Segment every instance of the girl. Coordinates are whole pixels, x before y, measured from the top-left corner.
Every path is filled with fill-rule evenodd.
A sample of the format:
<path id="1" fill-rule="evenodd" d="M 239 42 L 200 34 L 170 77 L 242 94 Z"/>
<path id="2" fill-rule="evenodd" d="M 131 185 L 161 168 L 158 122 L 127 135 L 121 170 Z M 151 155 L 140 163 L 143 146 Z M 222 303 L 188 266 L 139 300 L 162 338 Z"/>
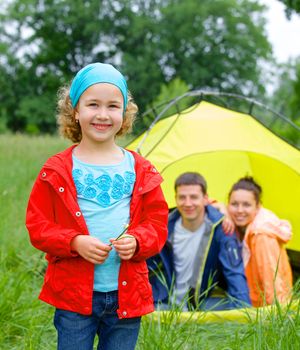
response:
<path id="1" fill-rule="evenodd" d="M 279 219 L 275 214 L 260 205 L 262 189 L 251 177 L 244 177 L 233 185 L 229 193 L 229 198 L 228 211 L 234 223 L 240 239 L 243 243 L 243 256 L 246 276 L 249 287 L 252 304 L 257 307 L 273 303 L 275 296 L 279 302 L 287 301 L 291 291 L 292 285 L 292 273 L 287 254 L 284 245 L 291 239 L 291 227 L 289 222 Z"/>
<path id="2" fill-rule="evenodd" d="M 166 241 L 168 208 L 160 187 L 162 178 L 151 164 L 136 153 L 120 148 L 115 142 L 116 136 L 125 134 L 131 128 L 137 108 L 127 90 L 126 80 L 120 72 L 109 64 L 95 63 L 85 67 L 77 73 L 69 89 L 62 89 L 58 105 L 60 132 L 77 144 L 50 158 L 44 165 L 33 187 L 28 204 L 26 223 L 32 244 L 46 253 L 48 264 L 40 299 L 56 307 L 54 323 L 58 333 L 58 349 L 86 350 L 93 349 L 95 335 L 99 336 L 98 349 L 134 349 L 137 340 L 141 315 L 154 311 L 151 287 L 148 280 L 148 272 L 145 260 L 158 253 Z"/>

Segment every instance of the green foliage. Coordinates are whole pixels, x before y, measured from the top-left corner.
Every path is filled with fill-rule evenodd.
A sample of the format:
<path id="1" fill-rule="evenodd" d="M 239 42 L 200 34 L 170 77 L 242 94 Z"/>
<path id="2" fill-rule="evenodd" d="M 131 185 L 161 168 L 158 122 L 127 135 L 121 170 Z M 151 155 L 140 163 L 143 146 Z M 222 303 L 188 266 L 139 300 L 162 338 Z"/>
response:
<path id="1" fill-rule="evenodd" d="M 88 63 L 99 61 L 112 63 L 129 78 L 129 86 L 142 113 L 155 99 L 159 94 L 162 86 L 177 78 L 186 83 L 190 89 L 203 88 L 222 90 L 256 96 L 264 93 L 264 84 L 261 73 L 263 68 L 260 62 L 271 59 L 271 47 L 266 37 L 264 13 L 264 8 L 255 1 L 245 0 L 222 0 L 218 1 L 174 0 L 128 0 L 124 1 L 94 0 L 81 1 L 67 0 L 44 1 L 40 0 L 11 0 L 0 8 L 0 76 L 0 91 L 1 115 L 5 115 L 6 124 L 12 131 L 51 132 L 55 129 L 54 106 L 59 85 L 68 83 L 78 69 Z"/>
<path id="2" fill-rule="evenodd" d="M 183 81 L 178 78 L 174 78 L 169 84 L 165 84 L 161 85 L 160 94 L 152 101 L 151 105 L 147 106 L 145 113 L 139 118 L 135 124 L 135 129 L 133 130 L 138 130 L 140 132 L 146 130 L 151 124 L 156 116 L 167 106 L 170 101 L 179 97 L 189 91 L 188 85 Z M 192 104 L 192 99 L 187 97 L 179 101 L 177 105 L 170 108 L 164 113 L 164 117 L 169 116 L 183 110 L 188 107 Z"/>
<path id="3" fill-rule="evenodd" d="M 206 323 L 203 320 L 204 314 L 197 315 L 192 312 L 190 316 L 183 320 L 180 311 L 172 308 L 170 312 L 157 314 L 155 319 L 151 314 L 143 320 L 142 327 L 139 338 L 137 349 L 154 350 L 158 349 L 167 350 L 173 350 L 190 349 L 195 350 L 202 349 L 209 350 L 213 349 L 234 350 L 270 349 L 275 350 L 289 350 L 296 349 L 300 346 L 299 331 L 299 304 L 294 307 L 289 303 L 286 308 L 278 304 L 273 309 L 263 312 L 258 309 L 251 317 L 246 308 L 243 312 L 245 318 L 249 317 L 249 321 L 245 324 L 232 321 L 223 322 L 220 318 L 218 321 Z"/>
<path id="4" fill-rule="evenodd" d="M 24 217 L 28 198 L 33 182 L 36 177 L 41 166 L 50 155 L 66 147 L 67 143 L 57 138 L 44 137 L 36 138 L 31 138 L 18 135 L 0 135 L 0 206 L 1 210 L 0 231 L 0 288 L 1 292 L 0 305 L 0 349 L 31 350 L 39 349 L 44 350 L 55 349 L 55 336 L 52 324 L 53 309 L 37 300 L 37 296 L 43 280 L 43 271 L 46 263 L 41 252 L 37 251 L 30 245 L 24 222 Z"/>
<path id="5" fill-rule="evenodd" d="M 2 110 L 0 113 L 0 134 L 3 134 L 1 133 L 7 132 L 7 121 L 6 116 L 3 112 Z"/>
<path id="6" fill-rule="evenodd" d="M 54 101 L 51 95 L 45 94 L 39 97 L 35 96 L 25 96 L 21 100 L 17 110 L 16 111 L 16 117 L 20 120 L 25 121 L 26 126 L 25 131 L 31 134 L 37 134 L 41 132 L 46 133 L 53 133 L 55 130 L 55 123 L 53 126 L 53 120 L 55 120 L 54 114 L 55 110 L 55 106 Z"/>
<path id="7" fill-rule="evenodd" d="M 300 127 L 300 59 L 298 58 L 297 60 L 289 62 L 290 63 L 280 65 L 278 69 L 279 69 L 279 76 L 280 78 L 278 86 L 270 100 L 270 105 L 272 105 L 273 109 L 292 120 L 294 123 Z M 299 131 L 293 131 L 288 127 L 282 125 L 278 120 L 273 126 L 276 132 L 277 132 L 288 140 L 290 140 L 295 144 L 300 145 Z"/>
<path id="8" fill-rule="evenodd" d="M 189 88 L 187 84 L 183 81 L 178 78 L 174 78 L 169 84 L 165 84 L 161 85 L 161 87 L 159 95 L 152 101 L 151 106 L 154 107 L 167 102 L 175 98 L 180 96 L 189 91 Z M 186 104 L 186 108 L 189 104 L 187 100 Z"/>
<path id="9" fill-rule="evenodd" d="M 300 14 L 300 1 L 298 0 L 278 0 L 281 2 L 286 6 L 286 9 L 287 17 L 290 18 L 293 12 Z"/>
<path id="10" fill-rule="evenodd" d="M 196 1 L 192 0 L 178 1 L 167 2 L 157 11 L 160 15 L 151 20 L 155 24 L 147 30 L 147 34 L 141 38 L 140 22 L 142 18 L 137 15 L 131 24 L 132 34 L 126 41 L 122 65 L 133 83 L 133 93 L 143 105 L 147 105 L 147 94 L 158 95 L 160 90 L 160 85 L 177 77 L 186 82 L 191 89 L 204 88 L 223 90 L 239 93 L 256 95 L 265 91 L 260 79 L 261 67 L 256 62 L 270 58 L 270 46 L 266 38 L 264 28 L 265 22 L 262 15 L 263 7 L 254 2 L 225 0 L 219 1 Z"/>
<path id="11" fill-rule="evenodd" d="M 293 121 L 294 120 L 300 123 L 300 58 L 299 60 L 295 67 L 295 78 L 292 83 L 292 87 L 293 91 L 290 100 L 290 108 Z"/>

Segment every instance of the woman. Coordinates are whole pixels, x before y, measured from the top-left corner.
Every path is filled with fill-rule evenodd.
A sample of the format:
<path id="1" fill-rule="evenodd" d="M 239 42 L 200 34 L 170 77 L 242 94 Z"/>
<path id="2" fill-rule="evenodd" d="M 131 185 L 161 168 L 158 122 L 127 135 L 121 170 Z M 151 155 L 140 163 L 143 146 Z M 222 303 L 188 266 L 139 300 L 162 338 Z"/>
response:
<path id="1" fill-rule="evenodd" d="M 245 268 L 245 272 L 250 290 L 250 296 L 253 306 L 257 307 L 273 303 L 275 298 L 280 302 L 288 301 L 292 286 L 292 273 L 287 254 L 284 246 L 291 238 L 291 227 L 288 221 L 279 219 L 275 214 L 261 206 L 261 196 L 262 190 L 252 177 L 244 177 L 232 186 L 229 195 L 228 211 L 235 225 L 238 236 L 243 243 L 243 256 Z"/>

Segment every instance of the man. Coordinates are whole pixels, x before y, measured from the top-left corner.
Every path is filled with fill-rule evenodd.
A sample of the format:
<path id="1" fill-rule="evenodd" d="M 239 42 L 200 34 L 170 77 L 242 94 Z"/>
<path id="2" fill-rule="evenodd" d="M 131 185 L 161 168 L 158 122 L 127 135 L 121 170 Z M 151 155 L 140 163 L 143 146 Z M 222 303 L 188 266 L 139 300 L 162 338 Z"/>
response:
<path id="1" fill-rule="evenodd" d="M 222 223 L 224 216 L 215 208 L 209 204 L 207 193 L 207 185 L 205 179 L 198 173 L 188 172 L 179 176 L 175 183 L 176 202 L 177 208 L 169 215 L 168 230 L 168 240 L 161 253 L 149 260 L 148 264 L 155 303 L 160 304 L 176 303 L 186 309 L 212 309 L 216 310 L 247 306 L 251 304 L 241 256 L 241 245 L 234 234 L 226 235 L 223 230 Z"/>

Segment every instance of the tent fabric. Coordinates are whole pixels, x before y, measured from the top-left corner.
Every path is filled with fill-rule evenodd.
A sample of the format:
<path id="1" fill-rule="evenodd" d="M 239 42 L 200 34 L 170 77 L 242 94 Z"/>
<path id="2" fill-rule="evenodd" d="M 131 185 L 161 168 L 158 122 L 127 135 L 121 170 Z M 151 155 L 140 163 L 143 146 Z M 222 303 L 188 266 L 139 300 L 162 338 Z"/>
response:
<path id="1" fill-rule="evenodd" d="M 290 302 L 280 305 L 280 309 L 277 305 L 269 305 L 258 308 L 251 307 L 242 309 L 237 309 L 214 311 L 199 311 L 187 312 L 189 311 L 176 312 L 176 321 L 179 323 L 195 323 L 199 324 L 210 323 L 215 323 L 236 322 L 244 324 L 256 322 L 258 321 L 262 322 L 270 320 L 270 317 L 274 317 L 280 312 L 297 312 L 299 309 L 299 300 L 295 299 Z M 163 311 L 156 311 L 143 317 L 162 323 L 174 322 L 174 311 L 165 310 Z"/>
<path id="2" fill-rule="evenodd" d="M 247 175 L 253 176 L 263 188 L 263 205 L 273 211 L 281 218 L 289 220 L 293 227 L 293 238 L 287 247 L 294 250 L 300 251 L 300 221 L 298 212 L 300 207 L 300 151 L 278 137 L 249 115 L 237 112 L 203 101 L 178 114 L 158 121 L 144 139 L 144 133 L 134 140 L 127 148 L 137 150 L 145 157 L 151 161 L 161 173 L 164 179 L 162 187 L 170 208 L 175 207 L 174 180 L 182 173 L 186 171 L 198 171 L 207 179 L 209 196 L 225 203 L 227 202 L 227 195 L 232 184 L 241 177 Z"/>

